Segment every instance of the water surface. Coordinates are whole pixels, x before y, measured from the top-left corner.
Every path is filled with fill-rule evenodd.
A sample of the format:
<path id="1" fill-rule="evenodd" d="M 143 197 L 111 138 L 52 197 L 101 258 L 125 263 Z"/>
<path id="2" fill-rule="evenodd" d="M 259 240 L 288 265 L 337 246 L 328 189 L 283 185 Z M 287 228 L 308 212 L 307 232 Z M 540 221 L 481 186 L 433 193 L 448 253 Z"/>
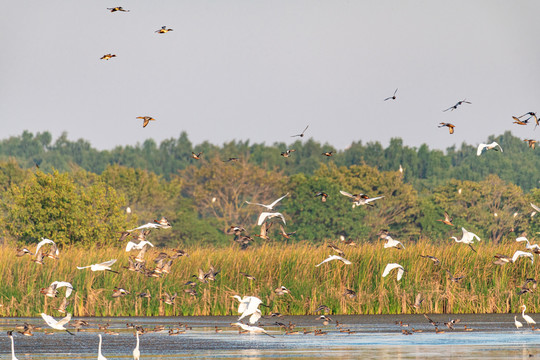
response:
<path id="1" fill-rule="evenodd" d="M 10 358 L 10 341 L 5 332 L 25 322 L 44 327 L 31 337 L 18 334 L 14 336 L 16 356 L 20 359 L 96 359 L 99 340 L 98 333 L 104 334 L 102 352 L 109 360 L 132 358 L 132 352 L 136 342 L 133 330 L 126 327 L 126 323 L 144 326 L 147 330 L 164 325 L 164 330 L 146 333 L 140 337 L 140 349 L 143 359 L 172 359 L 177 358 L 200 359 L 204 358 L 225 359 L 327 359 L 341 359 L 364 358 L 393 359 L 453 358 L 468 359 L 489 358 L 498 359 L 540 357 L 540 331 L 534 331 L 525 326 L 519 330 L 515 328 L 513 314 L 497 315 L 429 315 L 433 320 L 442 323 L 438 326 L 445 333 L 436 334 L 432 325 L 421 315 L 330 316 L 332 320 L 327 326 L 315 316 L 290 316 L 260 319 L 266 330 L 274 336 L 239 334 L 237 329 L 229 325 L 236 317 L 81 318 L 91 323 L 87 331 L 81 332 L 74 330 L 75 336 L 57 330 L 54 335 L 45 335 L 46 323 L 40 318 L 0 318 L 0 358 Z M 298 334 L 288 335 L 276 322 L 296 324 Z M 447 322 L 452 318 L 461 318 L 454 330 L 448 329 L 442 322 Z M 97 325 L 109 323 L 109 328 L 119 335 L 106 335 Z M 189 328 L 181 335 L 169 336 L 168 331 L 172 328 L 185 329 L 186 324 Z M 308 331 L 321 330 L 327 334 L 319 336 L 303 333 L 304 328 Z M 422 330 L 411 335 L 403 335 L 402 330 Z M 397 325 L 396 320 L 409 325 L 405 327 Z M 465 325 L 474 331 L 464 331 Z M 219 333 L 214 330 L 216 326 L 220 329 Z M 350 329 L 351 333 L 340 331 Z"/>

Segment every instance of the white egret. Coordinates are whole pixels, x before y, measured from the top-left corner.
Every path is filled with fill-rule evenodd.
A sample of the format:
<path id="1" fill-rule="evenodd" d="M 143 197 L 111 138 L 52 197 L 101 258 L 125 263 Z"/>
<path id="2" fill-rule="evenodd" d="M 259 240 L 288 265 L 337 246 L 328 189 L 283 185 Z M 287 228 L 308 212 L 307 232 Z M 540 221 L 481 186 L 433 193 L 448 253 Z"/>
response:
<path id="1" fill-rule="evenodd" d="M 258 205 L 263 207 L 269 210 L 273 210 L 274 206 L 284 198 L 290 194 L 288 192 L 287 194 L 281 197 L 270 204 L 268 205 L 263 204 L 259 203 L 255 203 L 247 201 L 245 202 L 248 204 L 254 205 Z"/>
<path id="2" fill-rule="evenodd" d="M 537 323 L 530 317 L 531 316 L 525 314 L 526 308 L 526 306 L 524 305 L 522 305 L 522 318 L 526 321 L 528 325 L 535 324 Z"/>
<path id="3" fill-rule="evenodd" d="M 272 218 L 276 217 L 280 217 L 284 224 L 286 224 L 285 218 L 284 217 L 282 213 L 276 212 L 272 213 L 268 212 L 262 212 L 259 217 L 257 225 L 261 226 L 266 220 Z"/>
<path id="4" fill-rule="evenodd" d="M 462 226 L 462 238 L 460 239 L 455 238 L 457 237 L 450 237 L 453 239 L 457 242 L 461 242 L 466 244 L 470 246 L 471 249 L 475 252 L 477 251 L 472 247 L 472 243 L 473 245 L 475 239 L 479 241 L 481 240 L 477 235 L 473 233 L 468 231 L 464 228 Z"/>
<path id="5" fill-rule="evenodd" d="M 477 149 L 477 156 L 480 156 L 482 153 L 484 149 L 489 150 L 494 149 L 492 150 L 498 151 L 497 147 L 499 147 L 500 151 L 503 152 L 503 150 L 500 145 L 496 142 L 493 142 L 489 144 L 479 144 L 478 148 Z"/>
<path id="6" fill-rule="evenodd" d="M 403 267 L 399 264 L 395 263 L 390 263 L 388 264 L 387 264 L 382 275 L 384 277 L 386 277 L 392 270 L 397 268 L 398 270 L 397 275 L 397 279 L 398 281 L 402 278 L 403 274 L 405 271 Z"/>
<path id="7" fill-rule="evenodd" d="M 99 264 L 94 264 L 87 266 L 81 267 L 77 266 L 77 269 L 81 270 L 86 268 L 90 268 L 92 272 L 93 271 L 108 271 L 113 272 L 118 274 L 118 272 L 111 270 L 110 266 L 114 264 L 117 260 L 118 259 L 113 259 Z"/>
<path id="8" fill-rule="evenodd" d="M 68 298 L 71 294 L 74 288 L 73 288 L 72 284 L 68 282 L 58 281 L 54 281 L 50 286 L 46 288 L 43 288 L 39 291 L 43 294 L 49 297 L 56 297 L 58 292 L 57 288 L 66 287 L 66 296 L 64 297 Z"/>
<path id="9" fill-rule="evenodd" d="M 42 241 L 38 243 L 35 253 L 37 254 L 42 246 L 43 246 L 47 244 L 51 244 L 52 246 L 52 250 L 57 257 L 59 254 L 59 250 L 55 242 L 52 240 L 44 238 L 42 238 Z"/>
<path id="10" fill-rule="evenodd" d="M 516 327 L 517 329 L 518 327 L 518 329 L 522 327 L 524 325 L 519 321 L 517 320 L 517 316 L 515 316 L 514 319 L 515 319 L 514 323 Z"/>
<path id="11" fill-rule="evenodd" d="M 540 250 L 540 246 L 536 244 L 532 244 L 532 246 L 529 241 L 526 237 L 522 236 L 517 238 L 516 237 L 516 242 L 521 242 L 525 241 L 526 243 L 526 249 L 531 250 L 532 250 L 535 252 L 539 252 Z"/>
<path id="12" fill-rule="evenodd" d="M 394 240 L 390 235 L 386 235 L 382 238 L 386 240 L 385 245 L 384 243 L 384 248 L 393 248 L 391 247 L 398 248 L 399 250 L 399 246 L 400 244 L 402 248 L 405 249 L 404 245 L 400 242 L 396 240 Z"/>
<path id="13" fill-rule="evenodd" d="M 63 326 L 66 325 L 71 320 L 72 314 L 70 313 L 65 317 L 58 321 L 56 320 L 51 316 L 44 313 L 41 313 L 41 317 L 43 318 L 47 325 L 56 330 L 63 330 L 69 333 L 70 335 L 74 335 L 67 329 Z"/>
<path id="14" fill-rule="evenodd" d="M 258 307 L 262 304 L 262 300 L 254 296 L 245 296 L 241 299 L 237 294 L 232 297 L 236 299 L 240 302 L 238 309 L 239 314 L 240 313 L 239 321 L 245 317 L 251 315 L 248 321 L 252 324 L 257 322 L 260 318 L 262 314 Z"/>
<path id="15" fill-rule="evenodd" d="M 352 264 L 350 261 L 340 256 L 336 255 L 330 255 L 330 256 L 317 265 L 315 266 L 318 267 L 323 264 L 330 261 L 337 260 L 341 261 L 345 264 L 348 265 Z"/>
<path id="16" fill-rule="evenodd" d="M 103 355 L 101 351 L 102 345 L 102 335 L 100 334 L 98 334 L 99 338 L 98 355 L 98 356 L 97 360 L 106 360 L 108 359 L 104 356 Z"/>
<path id="17" fill-rule="evenodd" d="M 267 335 L 271 337 L 275 337 L 265 332 L 267 331 L 260 327 L 246 325 L 242 323 L 238 322 L 234 323 L 233 323 L 230 325 L 237 326 L 238 326 L 244 330 L 247 331 L 251 333 L 261 333 Z"/>
<path id="18" fill-rule="evenodd" d="M 531 259 L 531 263 L 534 263 L 534 258 L 532 253 L 518 250 L 513 254 L 512 261 L 514 264 L 516 260 L 520 257 L 526 256 L 530 258 Z"/>
<path id="19" fill-rule="evenodd" d="M 133 356 L 134 360 L 139 360 L 140 358 L 139 341 L 139 330 L 136 330 L 136 346 L 134 350 L 133 351 Z"/>
<path id="20" fill-rule="evenodd" d="M 137 244 L 131 241 L 128 242 L 125 251 L 128 252 L 132 250 L 141 250 L 144 246 L 149 245 L 152 247 L 154 247 L 154 245 L 148 241 L 144 240 Z"/>
<path id="21" fill-rule="evenodd" d="M 18 360 L 16 356 L 15 357 L 14 346 L 14 340 L 12 335 L 12 331 L 7 331 L 7 334 L 11 340 L 11 346 L 12 360 Z"/>

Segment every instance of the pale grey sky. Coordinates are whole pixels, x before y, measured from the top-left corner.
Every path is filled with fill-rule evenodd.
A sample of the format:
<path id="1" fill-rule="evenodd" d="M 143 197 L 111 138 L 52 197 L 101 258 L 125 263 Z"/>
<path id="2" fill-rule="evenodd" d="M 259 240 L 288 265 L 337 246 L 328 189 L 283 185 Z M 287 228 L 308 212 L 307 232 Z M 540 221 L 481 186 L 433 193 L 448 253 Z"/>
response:
<path id="1" fill-rule="evenodd" d="M 158 142 L 186 131 L 194 144 L 207 140 L 218 145 L 234 139 L 271 144 L 277 141 L 288 142 L 308 124 L 307 136 L 343 149 L 353 141 L 379 141 L 386 145 L 391 137 L 401 137 L 408 146 L 424 144 L 441 149 L 464 141 L 473 145 L 485 141 L 488 135 L 500 134 L 509 129 L 517 136 L 535 138 L 540 129 L 513 125 L 511 116 L 540 110 L 540 44 L 538 40 L 540 1 L 473 1 L 343 1 L 337 0 L 207 1 L 203 0 L 121 1 L 24 0 L 4 3 L 0 15 L 0 36 L 2 47 L 0 82 L 0 110 L 4 118 L 1 138 L 21 134 L 24 129 L 34 132 L 50 131 L 56 139 L 64 130 L 72 140 L 84 138 L 100 149 L 140 142 L 152 137 Z M 441 112 L 464 98 L 472 102 L 452 112 Z M 447 129 L 436 127 L 440 121 L 456 124 L 455 135 L 449 135 Z M 157 118 L 145 128 L 136 117 L 145 115 Z M 106 8 L 116 6 L 131 9 L 129 13 L 109 13 Z M 175 30 L 165 34 L 154 34 L 163 24 Z M 108 61 L 99 59 L 107 52 L 118 56 Z M 383 102 L 397 88 L 397 100 Z"/>

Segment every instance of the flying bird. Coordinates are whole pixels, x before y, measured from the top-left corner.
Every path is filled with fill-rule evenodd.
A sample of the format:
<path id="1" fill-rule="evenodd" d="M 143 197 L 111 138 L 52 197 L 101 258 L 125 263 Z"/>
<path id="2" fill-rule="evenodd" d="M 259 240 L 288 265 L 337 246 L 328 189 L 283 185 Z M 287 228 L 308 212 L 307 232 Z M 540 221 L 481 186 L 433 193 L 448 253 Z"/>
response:
<path id="1" fill-rule="evenodd" d="M 447 225 L 454 226 L 454 223 L 453 225 L 452 220 L 453 220 L 449 215 L 445 210 L 444 215 L 444 219 L 439 219 L 435 221 L 440 221 L 445 224 Z"/>
<path id="2" fill-rule="evenodd" d="M 533 217 L 537 214 L 535 213 L 540 213 L 540 207 L 532 203 L 530 203 L 531 207 L 535 210 L 531 213 L 531 217 Z"/>
<path id="3" fill-rule="evenodd" d="M 383 248 L 393 248 L 400 249 L 399 246 L 400 246 L 404 249 L 405 249 L 404 245 L 400 242 L 396 240 L 395 240 L 389 235 L 380 236 L 386 241 Z"/>
<path id="4" fill-rule="evenodd" d="M 454 132 L 455 125 L 454 125 L 450 123 L 441 122 L 439 126 L 438 125 L 439 129 L 441 127 L 448 127 L 450 135 L 451 134 L 455 133 Z"/>
<path id="5" fill-rule="evenodd" d="M 99 264 L 94 264 L 87 266 L 81 267 L 77 266 L 77 269 L 81 270 L 86 268 L 90 268 L 92 272 L 93 271 L 108 271 L 113 272 L 118 274 L 118 272 L 111 270 L 110 266 L 114 264 L 117 260 L 118 259 L 113 259 Z"/>
<path id="6" fill-rule="evenodd" d="M 307 125 L 305 129 L 299 134 L 291 136 L 292 137 L 304 137 L 305 131 L 308 129 L 309 125 Z"/>
<path id="7" fill-rule="evenodd" d="M 534 149 L 536 145 L 535 145 L 537 141 L 532 139 L 524 139 L 523 141 L 528 143 L 528 147 Z"/>
<path id="8" fill-rule="evenodd" d="M 464 228 L 462 226 L 462 239 L 459 239 L 459 240 L 455 237 L 451 237 L 451 239 L 453 239 L 457 242 L 461 242 L 469 245 L 474 252 L 476 252 L 472 246 L 472 243 L 473 245 L 475 239 L 479 241 L 481 240 L 477 235 L 473 233 L 468 231 Z"/>
<path id="9" fill-rule="evenodd" d="M 512 258 L 512 262 L 515 263 L 518 258 L 523 257 L 529 257 L 531 260 L 532 265 L 534 262 L 534 256 L 532 253 L 523 251 L 517 250 L 514 254 Z"/>
<path id="10" fill-rule="evenodd" d="M 245 331 L 256 334 L 257 333 L 261 333 L 269 336 L 273 338 L 275 337 L 266 332 L 267 331 L 262 328 L 263 327 L 251 326 L 238 322 L 235 323 L 232 323 L 231 325 L 240 327 L 241 328 Z"/>
<path id="11" fill-rule="evenodd" d="M 277 217 L 281 218 L 281 219 L 286 226 L 286 222 L 284 217 L 282 213 L 276 212 L 273 213 L 269 212 L 262 212 L 259 217 L 258 220 L 257 225 L 261 226 L 265 221 L 272 218 Z"/>
<path id="12" fill-rule="evenodd" d="M 468 101 L 466 101 L 466 99 L 459 101 L 454 105 L 442 111 L 445 112 L 449 110 L 453 111 L 453 110 L 457 109 L 457 107 L 465 103 L 467 104 L 471 104 L 472 103 Z"/>
<path id="13" fill-rule="evenodd" d="M 161 29 L 156 30 L 155 33 L 157 33 L 161 34 L 166 33 L 170 31 L 173 31 L 173 29 L 169 28 L 165 27 L 167 26 L 162 26 Z"/>
<path id="14" fill-rule="evenodd" d="M 513 120 L 514 120 L 513 123 L 518 125 L 522 125 L 523 126 L 528 125 L 528 123 L 529 119 L 523 120 L 519 119 L 518 117 L 512 116 Z"/>
<path id="15" fill-rule="evenodd" d="M 67 332 L 71 335 L 74 335 L 69 330 L 64 327 L 71 319 L 72 316 L 69 312 L 68 315 L 62 319 L 58 321 L 56 320 L 51 316 L 41 312 L 41 316 L 44 320 L 48 326 L 56 330 L 63 330 Z"/>
<path id="16" fill-rule="evenodd" d="M 342 262 L 347 265 L 353 264 L 350 261 L 340 256 L 336 255 L 330 255 L 330 256 L 317 265 L 315 266 L 317 267 L 321 266 L 323 264 L 334 260 L 338 260 Z"/>
<path id="17" fill-rule="evenodd" d="M 195 153 L 193 151 L 191 157 L 196 160 L 200 160 L 201 158 L 201 154 L 202 156 L 203 152 Z"/>
<path id="18" fill-rule="evenodd" d="M 143 128 L 144 128 L 148 125 L 150 121 L 155 121 L 155 119 L 149 116 L 138 116 L 140 117 L 136 117 L 136 119 L 142 119 L 143 121 Z"/>
<path id="19" fill-rule="evenodd" d="M 281 152 L 281 156 L 285 158 L 286 158 L 290 157 L 291 153 L 297 151 L 294 149 L 288 149 L 284 152 Z"/>
<path id="20" fill-rule="evenodd" d="M 382 277 L 386 277 L 392 270 L 397 269 L 398 269 L 397 274 L 397 281 L 398 281 L 402 278 L 403 274 L 405 271 L 403 267 L 399 264 L 395 263 L 390 263 L 388 264 L 387 264 L 383 272 Z"/>
<path id="21" fill-rule="evenodd" d="M 237 311 L 241 314 L 237 321 L 239 321 L 245 317 L 250 315 L 249 323 L 253 324 L 257 322 L 260 318 L 262 316 L 261 311 L 257 308 L 262 304 L 262 300 L 254 296 L 244 296 L 242 299 L 239 295 L 234 295 L 233 298 L 238 300 L 240 303 Z"/>
<path id="22" fill-rule="evenodd" d="M 449 277 L 452 282 L 456 282 L 456 283 L 463 279 L 464 277 L 465 276 L 455 277 L 454 277 L 452 273 L 448 270 L 446 269 L 447 274 L 448 272 Z"/>
<path id="23" fill-rule="evenodd" d="M 111 13 L 114 12 L 118 12 L 116 11 L 123 12 L 129 12 L 130 10 L 123 9 L 123 7 L 114 7 L 112 8 L 107 8 L 107 11 L 108 9 Z"/>
<path id="24" fill-rule="evenodd" d="M 321 155 L 329 157 L 333 156 L 333 151 L 328 151 L 330 152 L 323 152 Z"/>
<path id="25" fill-rule="evenodd" d="M 315 197 L 321 196 L 321 202 L 326 202 L 327 198 L 328 198 L 328 194 L 324 192 L 317 192 L 315 195 Z"/>
<path id="26" fill-rule="evenodd" d="M 395 100 L 396 98 L 396 94 L 398 90 L 397 87 L 396 89 L 391 97 L 388 97 L 384 99 L 384 101 L 391 100 Z"/>
<path id="27" fill-rule="evenodd" d="M 116 55 L 114 54 L 108 53 L 110 54 L 106 54 L 104 55 L 99 59 L 104 60 L 109 60 L 114 57 L 116 57 Z"/>
<path id="28" fill-rule="evenodd" d="M 371 198 L 368 196 L 364 194 L 351 194 L 345 191 L 340 190 L 341 194 L 350 198 L 354 201 L 352 207 L 355 208 L 356 206 L 360 206 L 365 205 L 373 206 L 372 202 L 376 200 L 384 198 L 384 196 L 382 196 Z"/>
<path id="29" fill-rule="evenodd" d="M 500 145 L 496 142 L 493 142 L 489 144 L 479 144 L 478 148 L 477 149 L 477 156 L 480 156 L 482 153 L 484 149 L 489 150 L 494 149 L 492 150 L 498 151 L 497 147 L 499 147 L 500 151 L 503 152 L 503 150 Z"/>
<path id="30" fill-rule="evenodd" d="M 268 205 L 263 204 L 259 203 L 255 203 L 247 201 L 246 202 L 247 204 L 254 205 L 258 205 L 263 207 L 267 209 L 268 210 L 273 210 L 273 209 L 276 205 L 279 202 L 284 198 L 290 194 L 288 193 L 283 196 L 279 198 L 270 204 Z"/>
<path id="31" fill-rule="evenodd" d="M 440 260 L 436 257 L 429 255 L 420 255 L 420 257 L 426 258 L 432 261 L 433 261 L 434 265 L 440 265 Z"/>

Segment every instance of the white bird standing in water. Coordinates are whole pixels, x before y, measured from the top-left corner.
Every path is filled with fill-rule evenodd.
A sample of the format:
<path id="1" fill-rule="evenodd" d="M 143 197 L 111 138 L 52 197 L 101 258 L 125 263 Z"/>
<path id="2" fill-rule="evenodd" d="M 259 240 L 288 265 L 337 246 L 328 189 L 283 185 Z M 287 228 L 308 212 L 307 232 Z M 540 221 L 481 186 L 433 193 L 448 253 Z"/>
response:
<path id="1" fill-rule="evenodd" d="M 133 351 L 133 356 L 134 360 L 139 360 L 140 358 L 139 341 L 139 332 L 140 331 L 136 330 L 136 346 L 134 350 Z"/>
<path id="2" fill-rule="evenodd" d="M 537 323 L 530 317 L 531 316 L 525 314 L 526 306 L 524 305 L 522 305 L 522 318 L 526 321 L 528 325 L 535 324 Z"/>
<path id="3" fill-rule="evenodd" d="M 274 206 L 284 198 L 290 194 L 288 192 L 287 194 L 281 197 L 270 204 L 268 205 L 263 204 L 259 203 L 255 203 L 247 201 L 245 202 L 248 204 L 254 205 L 258 205 L 264 207 L 269 210 L 273 210 Z"/>
<path id="4" fill-rule="evenodd" d="M 41 313 L 41 317 L 43 318 L 47 325 L 56 330 L 63 330 L 67 332 L 71 335 L 74 335 L 69 330 L 64 327 L 71 319 L 72 315 L 71 313 L 68 313 L 68 315 L 62 319 L 58 321 L 56 320 L 51 316 L 44 313 Z"/>
<path id="5" fill-rule="evenodd" d="M 347 265 L 353 264 L 350 261 L 340 256 L 336 255 L 331 255 L 326 259 L 324 260 L 315 267 L 318 267 L 327 262 L 335 260 L 338 260 L 342 262 Z"/>
<path id="6" fill-rule="evenodd" d="M 14 348 L 14 340 L 12 335 L 12 331 L 7 331 L 7 334 L 11 340 L 11 344 L 12 360 L 18 360 L 15 355 Z"/>
<path id="7" fill-rule="evenodd" d="M 480 156 L 482 153 L 484 149 L 489 150 L 494 149 L 492 150 L 498 151 L 497 147 L 499 147 L 500 151 L 503 152 L 503 150 L 500 145 L 496 142 L 493 142 L 489 144 L 480 144 L 477 149 L 477 156 Z"/>
<path id="8" fill-rule="evenodd" d="M 382 277 L 386 277 L 392 270 L 397 268 L 398 270 L 397 275 L 397 279 L 398 281 L 402 278 L 403 274 L 405 271 L 403 267 L 399 264 L 395 263 L 390 263 L 388 264 L 387 264 L 382 275 Z"/>
<path id="9" fill-rule="evenodd" d="M 113 259 L 102 263 L 81 267 L 77 266 L 77 269 L 81 270 L 86 268 L 90 268 L 92 272 L 93 271 L 108 271 L 113 272 L 118 274 L 118 272 L 111 270 L 110 266 L 114 264 L 117 260 L 118 259 Z"/>
<path id="10" fill-rule="evenodd" d="M 97 360 L 107 360 L 107 358 L 103 356 L 102 351 L 101 353 L 102 343 L 102 336 L 101 334 L 97 334 L 99 335 L 99 341 L 98 352 L 98 356 Z"/>
<path id="11" fill-rule="evenodd" d="M 515 319 L 514 323 L 516 327 L 517 328 L 519 329 L 520 328 L 524 325 L 523 324 L 517 320 L 517 316 L 515 316 L 514 319 Z"/>

